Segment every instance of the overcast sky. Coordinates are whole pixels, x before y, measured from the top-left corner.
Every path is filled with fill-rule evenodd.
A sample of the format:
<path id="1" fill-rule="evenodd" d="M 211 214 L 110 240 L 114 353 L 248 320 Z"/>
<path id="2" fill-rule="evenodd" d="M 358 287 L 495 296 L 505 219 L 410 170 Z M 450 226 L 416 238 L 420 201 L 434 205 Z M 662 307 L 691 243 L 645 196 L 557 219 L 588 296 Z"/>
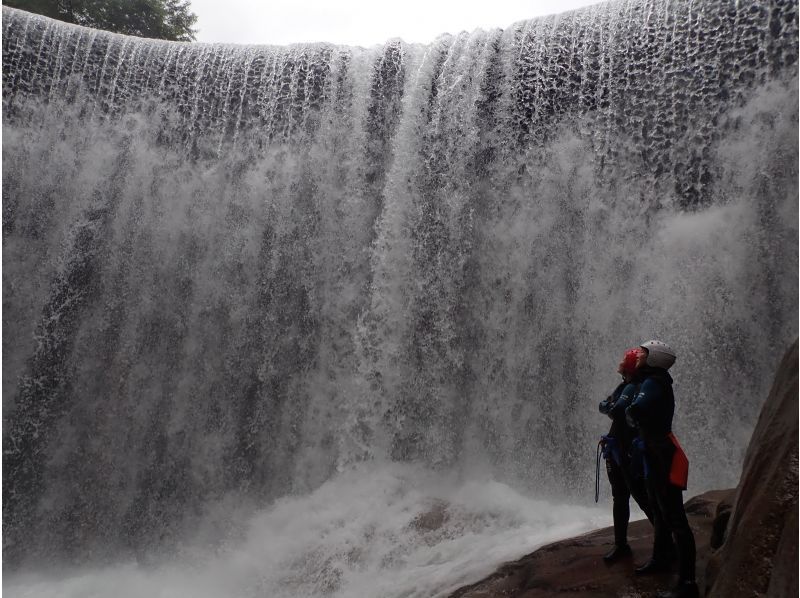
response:
<path id="1" fill-rule="evenodd" d="M 328 42 L 347 45 L 370 46 L 383 43 L 388 39 L 398 37 L 409 43 L 429 43 L 442 33 L 455 33 L 477 29 L 506 28 L 514 22 L 538 16 L 556 13 L 598 3 L 598 0 L 432 0 L 245 0 L 191 0 L 191 9 L 197 16 L 197 41 L 248 44 L 286 44 L 298 42 Z"/>

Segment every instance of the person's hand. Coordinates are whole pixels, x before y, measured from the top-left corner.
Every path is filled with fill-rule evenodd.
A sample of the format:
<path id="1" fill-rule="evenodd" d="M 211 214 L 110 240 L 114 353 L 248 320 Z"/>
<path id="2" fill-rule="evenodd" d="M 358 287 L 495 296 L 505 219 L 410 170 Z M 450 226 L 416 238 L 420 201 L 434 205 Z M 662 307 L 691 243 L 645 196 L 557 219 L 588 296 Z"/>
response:
<path id="1" fill-rule="evenodd" d="M 614 406 L 616 400 L 613 396 L 609 396 L 601 402 L 599 408 L 600 412 L 607 415 L 611 410 Z"/>
<path id="2" fill-rule="evenodd" d="M 631 427 L 638 427 L 638 423 L 635 416 L 635 410 L 630 407 L 628 407 L 625 412 L 626 420 L 627 424 Z"/>

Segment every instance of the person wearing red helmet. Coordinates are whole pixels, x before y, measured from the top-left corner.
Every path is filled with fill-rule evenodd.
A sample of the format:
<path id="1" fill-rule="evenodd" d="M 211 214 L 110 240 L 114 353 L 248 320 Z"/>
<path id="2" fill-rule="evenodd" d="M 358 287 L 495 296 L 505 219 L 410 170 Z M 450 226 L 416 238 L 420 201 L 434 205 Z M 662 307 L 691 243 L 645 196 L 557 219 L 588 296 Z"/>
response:
<path id="1" fill-rule="evenodd" d="M 608 478 L 612 489 L 614 534 L 615 540 L 614 547 L 602 558 L 609 564 L 633 554 L 627 540 L 627 531 L 630 515 L 629 501 L 632 496 L 649 520 L 652 520 L 643 478 L 634 470 L 632 454 L 635 430 L 628 425 L 625 418 L 625 410 L 630 405 L 638 390 L 637 366 L 643 351 L 639 347 L 626 350 L 618 366 L 618 373 L 622 376 L 623 380 L 611 395 L 600 403 L 599 410 L 613 420 L 608 434 L 602 437 L 601 442 Z"/>

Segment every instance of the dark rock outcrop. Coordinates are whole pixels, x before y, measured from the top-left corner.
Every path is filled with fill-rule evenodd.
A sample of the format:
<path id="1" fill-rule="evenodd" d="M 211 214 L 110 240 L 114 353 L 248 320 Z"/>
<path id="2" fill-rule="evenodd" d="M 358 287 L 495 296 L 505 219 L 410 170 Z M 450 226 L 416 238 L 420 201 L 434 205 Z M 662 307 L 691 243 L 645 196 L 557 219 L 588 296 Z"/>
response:
<path id="1" fill-rule="evenodd" d="M 780 598 L 798 596 L 798 345 L 796 341 L 783 359 L 769 395 L 763 407 L 746 454 L 742 474 L 724 534 L 724 542 L 710 560 L 707 580 L 708 598 L 729 598 L 763 596 Z"/>

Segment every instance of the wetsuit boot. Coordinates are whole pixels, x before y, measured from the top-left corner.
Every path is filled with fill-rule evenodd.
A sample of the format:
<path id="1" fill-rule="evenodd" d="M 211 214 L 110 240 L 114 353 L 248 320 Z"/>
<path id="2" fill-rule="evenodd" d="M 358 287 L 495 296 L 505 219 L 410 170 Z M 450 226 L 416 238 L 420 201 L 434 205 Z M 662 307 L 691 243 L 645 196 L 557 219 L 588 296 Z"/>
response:
<path id="1" fill-rule="evenodd" d="M 680 581 L 672 590 L 657 593 L 657 598 L 699 598 L 699 589 L 694 581 Z"/>
<path id="2" fill-rule="evenodd" d="M 610 564 L 632 555 L 632 548 L 626 543 L 621 545 L 617 544 L 607 553 L 603 557 L 604 562 Z"/>
<path id="3" fill-rule="evenodd" d="M 669 561 L 653 557 L 643 564 L 635 568 L 634 571 L 637 575 L 644 575 L 665 573 L 671 571 L 671 565 Z"/>

